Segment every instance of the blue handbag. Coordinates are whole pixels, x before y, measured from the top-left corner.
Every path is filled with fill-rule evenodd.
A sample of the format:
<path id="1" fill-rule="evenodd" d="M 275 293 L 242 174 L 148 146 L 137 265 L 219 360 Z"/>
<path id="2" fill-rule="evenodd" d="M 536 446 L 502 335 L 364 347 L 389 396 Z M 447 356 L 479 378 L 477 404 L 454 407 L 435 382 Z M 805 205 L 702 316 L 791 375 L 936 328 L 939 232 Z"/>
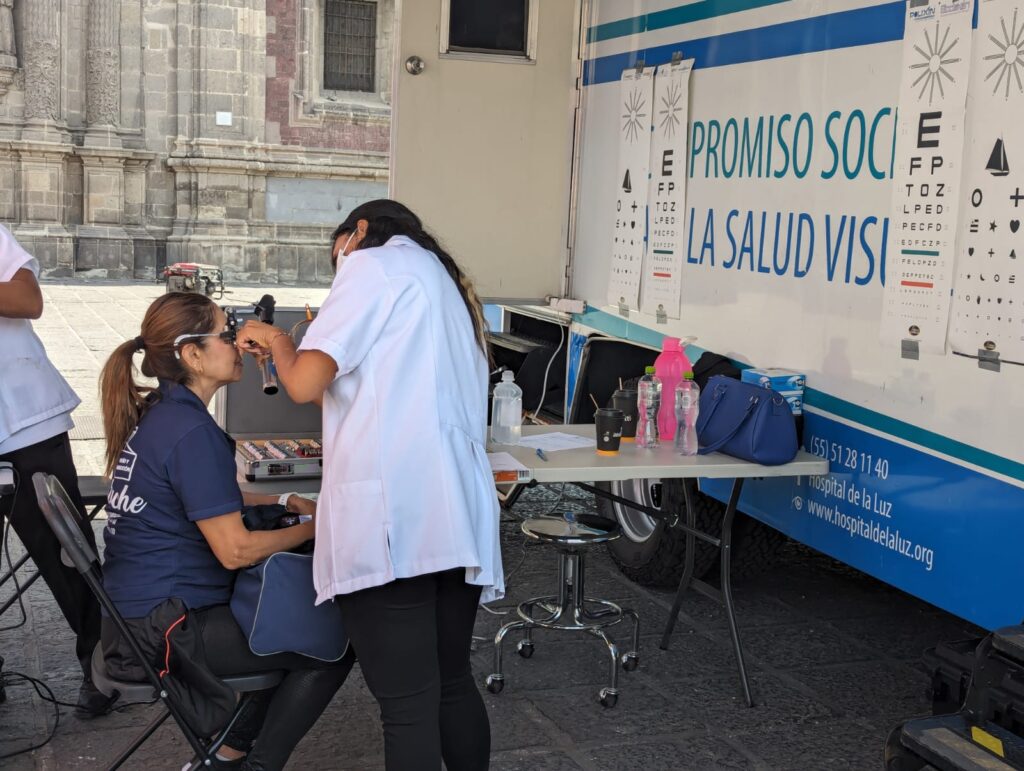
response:
<path id="1" fill-rule="evenodd" d="M 786 399 L 776 391 L 723 376 L 715 376 L 710 379 L 700 398 L 698 419 L 696 426 L 701 454 L 720 452 L 747 461 L 764 465 L 780 465 L 793 460 L 798 449 L 795 421 Z"/>
<path id="2" fill-rule="evenodd" d="M 258 565 L 239 571 L 230 602 L 232 614 L 248 640 L 250 648 L 257 656 L 286 652 L 294 652 L 327 662 L 337 661 L 346 654 L 349 642 L 343 626 L 340 608 L 332 601 L 315 606 L 316 593 L 313 582 L 312 555 L 280 552 L 272 555 Z"/>

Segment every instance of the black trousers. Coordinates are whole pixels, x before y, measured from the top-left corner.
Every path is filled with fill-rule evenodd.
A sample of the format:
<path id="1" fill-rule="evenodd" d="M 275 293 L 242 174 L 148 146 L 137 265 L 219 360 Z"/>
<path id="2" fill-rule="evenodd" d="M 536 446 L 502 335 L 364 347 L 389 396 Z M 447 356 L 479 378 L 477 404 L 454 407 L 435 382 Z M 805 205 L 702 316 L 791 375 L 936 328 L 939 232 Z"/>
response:
<path id="1" fill-rule="evenodd" d="M 254 695 L 244 713 L 239 718 L 225 742 L 230 747 L 248 752 L 245 767 L 257 771 L 282 769 L 297 744 L 316 722 L 346 678 L 356 660 L 352 645 L 341 660 L 331 663 L 319 661 L 302 655 L 286 653 L 262 656 L 253 654 L 245 637 L 226 604 L 201 609 L 192 613 L 200 628 L 208 666 L 212 672 L 221 676 L 277 670 L 283 670 L 287 673 L 281 683 L 274 689 Z"/>
<path id="2" fill-rule="evenodd" d="M 367 685 L 380 705 L 384 732 L 387 771 L 431 771 L 441 768 L 442 758 L 448 771 L 479 771 L 489 766 L 490 734 L 488 713 L 472 676 L 470 661 L 471 640 L 481 588 L 467 585 L 463 568 L 406 579 L 337 597 Z"/>
<path id="3" fill-rule="evenodd" d="M 56 600 L 61 611 L 77 638 L 76 653 L 86 679 L 90 679 L 90 661 L 93 650 L 100 640 L 100 605 L 77 570 L 62 563 L 60 544 L 47 524 L 38 505 L 32 482 L 32 475 L 39 471 L 56 476 L 82 515 L 82 530 L 89 543 L 95 548 L 95 539 L 82 502 L 68 434 L 64 434 L 1 456 L 0 461 L 12 462 L 17 472 L 19 485 L 12 508 L 6 497 L 0 505 L 0 511 L 10 514 L 11 524 Z"/>

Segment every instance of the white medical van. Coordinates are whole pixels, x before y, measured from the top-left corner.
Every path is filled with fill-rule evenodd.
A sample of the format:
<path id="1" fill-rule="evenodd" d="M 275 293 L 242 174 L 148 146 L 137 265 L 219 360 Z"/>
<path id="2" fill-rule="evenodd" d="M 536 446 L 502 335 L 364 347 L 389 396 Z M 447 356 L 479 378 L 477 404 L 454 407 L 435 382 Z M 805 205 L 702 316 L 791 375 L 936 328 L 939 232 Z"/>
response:
<path id="1" fill-rule="evenodd" d="M 551 418 L 586 419 L 588 393 L 607 400 L 620 375 L 641 374 L 667 336 L 694 337 L 690 359 L 712 350 L 741 365 L 783 367 L 805 374 L 803 442 L 806 449 L 832 462 L 828 478 L 751 482 L 743 492 L 738 559 L 759 562 L 784 534 L 985 628 L 1021 622 L 1024 609 L 1024 367 L 995 346 L 959 349 L 934 332 L 957 324 L 956 292 L 924 294 L 935 310 L 918 341 L 914 324 L 888 335 L 895 271 L 914 253 L 895 229 L 944 207 L 969 207 L 968 165 L 974 89 L 959 112 L 944 102 L 992 43 L 976 26 L 1010 9 L 1010 2 L 831 0 L 516 0 L 499 25 L 473 18 L 473 4 L 449 0 L 406 0 L 400 3 L 392 153 L 392 194 L 422 215 L 474 277 L 482 294 L 503 304 L 503 341 L 545 377 L 524 406 Z M 608 505 L 627 531 L 613 555 L 629 576 L 648 583 L 671 583 L 681 565 L 682 539 L 648 516 Z M 993 92 L 1015 110 L 1024 97 L 1017 53 L 1024 31 L 1023 17 L 995 36 L 1000 80 Z M 909 174 L 935 172 L 937 155 L 902 151 L 942 141 L 946 196 L 933 184 L 912 204 L 901 204 L 893 189 Z M 994 184 L 1011 186 L 1024 154 L 1020 132 L 1001 139 L 1002 154 L 987 171 Z M 678 490 L 657 480 L 636 480 L 614 491 L 651 505 L 679 506 Z M 676 235 L 660 276 L 649 269 L 654 240 L 665 223 Z M 636 136 L 653 135 L 643 173 L 621 174 Z M 1003 273 L 1008 323 L 1024 324 L 1023 296 Z M 726 490 L 702 483 L 701 517 L 712 522 Z M 939 104 L 901 137 L 899 119 L 923 99 Z M 960 250 L 979 223 L 960 217 L 966 225 L 938 238 Z M 548 298 L 573 298 L 587 305 L 576 313 L 541 309 Z M 1005 222 L 993 215 L 992 226 L 1015 232 L 1011 198 Z M 674 91 L 661 87 L 675 67 L 685 71 Z M 921 19 L 922 44 L 908 40 L 910 21 Z M 917 55 L 921 47 L 918 82 L 903 77 Z M 666 180 L 685 196 L 664 199 Z M 900 88 L 913 82 L 912 105 Z M 622 243 L 635 232 L 642 245 Z"/>

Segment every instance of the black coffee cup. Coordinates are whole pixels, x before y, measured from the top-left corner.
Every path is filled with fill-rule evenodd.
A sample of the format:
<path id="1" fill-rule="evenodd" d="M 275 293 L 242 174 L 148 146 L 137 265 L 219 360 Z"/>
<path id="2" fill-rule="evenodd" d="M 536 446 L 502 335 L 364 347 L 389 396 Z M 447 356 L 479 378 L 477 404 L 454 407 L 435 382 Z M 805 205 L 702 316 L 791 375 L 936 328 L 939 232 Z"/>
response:
<path id="1" fill-rule="evenodd" d="M 614 455 L 618 454 L 623 431 L 624 415 L 622 410 L 613 408 L 600 408 L 595 414 L 597 453 L 601 455 Z"/>
<path id="2" fill-rule="evenodd" d="M 634 442 L 637 430 L 638 416 L 638 392 L 634 389 L 620 389 L 615 391 L 612 397 L 612 407 L 622 411 L 624 416 L 622 431 L 622 442 Z"/>

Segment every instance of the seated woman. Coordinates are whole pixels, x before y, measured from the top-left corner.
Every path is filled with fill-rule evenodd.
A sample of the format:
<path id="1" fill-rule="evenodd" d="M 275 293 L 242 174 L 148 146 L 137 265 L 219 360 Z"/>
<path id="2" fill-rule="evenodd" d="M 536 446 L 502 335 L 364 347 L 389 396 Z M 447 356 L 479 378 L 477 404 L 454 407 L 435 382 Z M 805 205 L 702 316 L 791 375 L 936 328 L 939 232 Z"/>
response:
<path id="1" fill-rule="evenodd" d="M 298 654 L 254 655 L 228 607 L 235 571 L 314 538 L 313 522 L 270 531 L 249 531 L 239 511 L 246 505 L 278 503 L 278 497 L 243 494 L 237 484 L 233 442 L 215 423 L 207 408 L 217 389 L 242 377 L 242 358 L 227 330 L 226 314 L 205 296 L 171 292 L 154 301 L 144 317 L 140 336 L 117 347 L 100 375 L 108 473 L 111 479 L 105 535 L 104 584 L 117 608 L 126 619 L 148 619 L 168 601 L 185 605 L 189 628 L 197 631 L 207 670 L 218 676 L 274 670 L 288 672 L 277 689 L 259 695 L 233 728 L 218 756 L 235 767 L 280 770 L 301 738 L 317 720 L 347 676 L 355 657 L 351 649 L 338 663 L 324 663 Z M 105 617 L 102 632 L 105 654 L 122 653 L 116 627 Z M 143 350 L 142 374 L 159 379 L 157 390 L 138 385 L 133 378 L 133 355 Z M 293 495 L 286 501 L 289 512 L 314 515 L 315 504 Z"/>

